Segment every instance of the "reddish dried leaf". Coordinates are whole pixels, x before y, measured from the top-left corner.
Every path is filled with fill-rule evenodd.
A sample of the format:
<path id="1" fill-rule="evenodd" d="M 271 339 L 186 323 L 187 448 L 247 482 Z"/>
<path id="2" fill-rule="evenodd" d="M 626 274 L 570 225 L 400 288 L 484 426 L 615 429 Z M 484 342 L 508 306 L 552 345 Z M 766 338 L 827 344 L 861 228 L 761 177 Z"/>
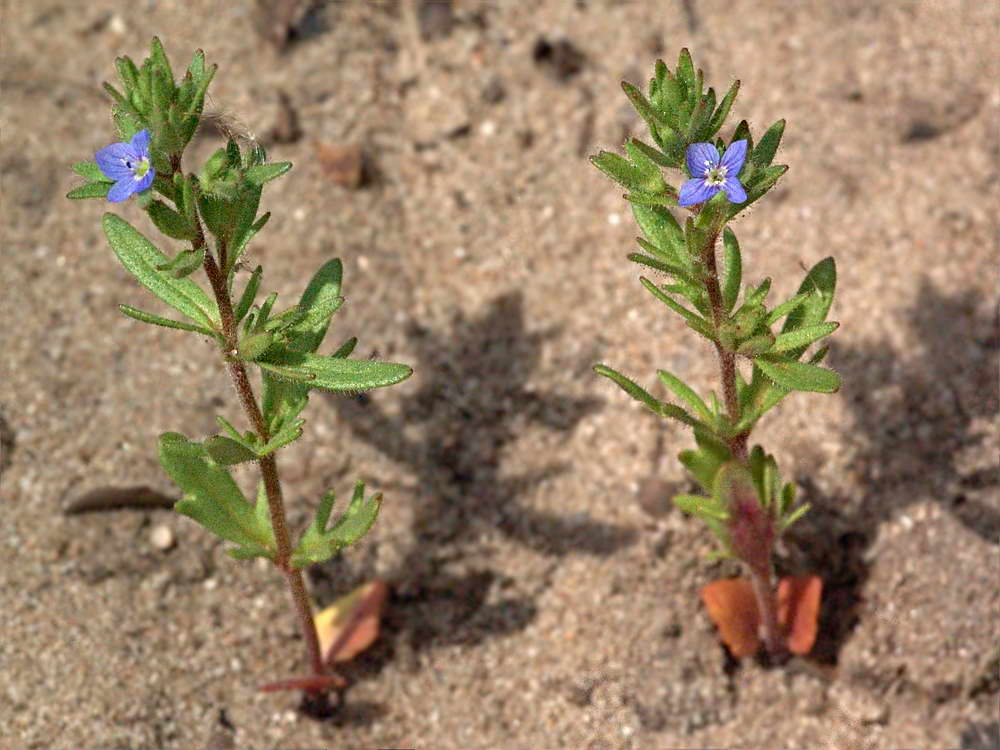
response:
<path id="1" fill-rule="evenodd" d="M 314 616 L 324 661 L 329 664 L 348 661 L 371 645 L 377 639 L 381 616 L 388 593 L 388 587 L 384 582 L 376 580 L 359 587 Z"/>
<path id="2" fill-rule="evenodd" d="M 761 643 L 758 633 L 760 620 L 752 587 L 748 580 L 741 578 L 716 580 L 704 586 L 701 590 L 701 596 L 711 618 L 718 629 L 721 639 L 735 658 L 740 659 L 753 654 L 759 649 Z"/>
<path id="3" fill-rule="evenodd" d="M 286 690 L 301 690 L 313 692 L 322 692 L 334 688 L 341 688 L 346 686 L 347 682 L 336 673 L 325 675 L 312 675 L 285 679 L 263 685 L 258 688 L 262 692 L 276 692 Z"/>
<path id="4" fill-rule="evenodd" d="M 787 647 L 793 654 L 804 655 L 810 651 L 816 639 L 822 589 L 822 579 L 817 576 L 783 577 L 778 587 L 778 616 L 780 624 L 787 630 Z"/>
<path id="5" fill-rule="evenodd" d="M 700 592 L 709 614 L 719 631 L 721 639 L 735 658 L 740 659 L 755 654 L 760 647 L 759 629 L 761 620 L 750 581 L 742 578 L 718 580 L 708 584 Z M 782 578 L 778 586 L 778 620 L 786 634 L 788 651 L 798 655 L 805 655 L 810 651 L 816 640 L 823 579 L 810 575 Z"/>

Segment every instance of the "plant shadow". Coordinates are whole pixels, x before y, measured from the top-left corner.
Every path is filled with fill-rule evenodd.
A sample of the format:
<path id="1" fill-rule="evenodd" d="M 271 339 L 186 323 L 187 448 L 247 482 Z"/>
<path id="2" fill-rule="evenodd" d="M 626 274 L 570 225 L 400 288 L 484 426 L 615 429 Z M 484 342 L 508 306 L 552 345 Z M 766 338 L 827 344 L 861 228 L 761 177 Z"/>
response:
<path id="1" fill-rule="evenodd" d="M 634 541 L 635 531 L 575 514 L 556 515 L 520 503 L 521 497 L 568 468 L 556 462 L 517 474 L 507 471 L 503 458 L 516 442 L 536 429 L 567 434 L 603 403 L 598 398 L 569 396 L 528 386 L 542 360 L 545 344 L 558 335 L 559 330 L 528 331 L 520 292 L 497 296 L 475 317 L 456 313 L 447 336 L 413 322 L 406 335 L 416 351 L 414 370 L 423 385 L 405 400 L 398 415 L 389 415 L 375 400 L 363 394 L 349 399 L 333 397 L 328 400 L 355 437 L 412 472 L 416 486 L 400 488 L 412 492 L 415 510 L 412 546 L 387 577 L 393 591 L 383 624 L 384 637 L 365 661 L 370 664 L 391 659 L 400 641 L 413 652 L 448 644 L 471 644 L 524 629 L 536 616 L 535 598 L 547 585 L 548 576 L 525 595 L 523 585 L 484 564 L 483 558 L 490 555 L 488 537 L 495 532 L 546 557 L 560 558 L 571 552 L 606 557 Z M 342 590 L 345 574 L 353 580 L 360 571 L 345 572 L 335 558 L 331 567 L 317 566 L 317 581 Z M 576 369 L 589 371 L 589 360 Z"/>
<path id="2" fill-rule="evenodd" d="M 960 454 L 981 445 L 986 437 L 977 423 L 995 418 L 1000 400 L 996 375 L 1000 348 L 1000 306 L 992 318 L 977 313 L 981 301 L 967 293 L 943 294 L 925 278 L 918 295 L 919 303 L 903 313 L 909 339 L 918 343 L 905 353 L 894 350 L 887 339 L 853 347 L 831 344 L 830 366 L 844 374 L 844 383 L 869 383 L 845 394 L 853 418 L 849 438 L 858 448 L 849 469 L 859 478 L 860 499 L 824 493 L 805 475 L 795 477 L 813 508 L 804 520 L 789 530 L 787 538 L 809 569 L 823 572 L 824 587 L 819 636 L 811 656 L 822 663 L 836 664 L 840 650 L 856 626 L 863 588 L 869 574 L 869 553 L 880 524 L 896 516 L 917 499 L 931 497 L 966 528 L 992 544 L 999 542 L 1000 514 L 978 496 L 994 490 L 1000 481 L 997 463 L 970 470 L 960 466 Z"/>

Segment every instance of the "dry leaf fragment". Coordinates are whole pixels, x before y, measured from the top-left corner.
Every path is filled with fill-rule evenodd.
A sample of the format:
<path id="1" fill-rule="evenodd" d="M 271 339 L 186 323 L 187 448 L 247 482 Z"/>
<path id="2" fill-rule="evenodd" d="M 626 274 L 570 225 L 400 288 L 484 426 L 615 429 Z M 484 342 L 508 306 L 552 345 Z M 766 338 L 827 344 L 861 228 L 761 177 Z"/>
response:
<path id="1" fill-rule="evenodd" d="M 761 644 L 759 633 L 761 619 L 750 581 L 743 578 L 715 580 L 702 588 L 701 595 L 711 619 L 718 629 L 721 639 L 737 660 L 757 653 Z M 782 577 L 777 590 L 779 623 L 786 632 L 786 644 L 789 651 L 798 655 L 805 655 L 810 651 L 816 639 L 823 580 L 816 576 Z"/>
<path id="2" fill-rule="evenodd" d="M 388 593 L 388 587 L 383 581 L 375 580 L 357 588 L 317 614 L 314 618 L 325 664 L 349 661 L 372 644 L 378 637 L 381 616 Z"/>
<path id="3" fill-rule="evenodd" d="M 822 590 L 822 579 L 817 576 L 788 577 L 781 579 L 778 589 L 778 613 L 779 623 L 787 630 L 787 645 L 790 652 L 799 655 L 806 655 L 812 648 L 816 639 Z"/>
<path id="4" fill-rule="evenodd" d="M 760 619 L 750 581 L 742 578 L 716 580 L 704 586 L 701 590 L 701 596 L 711 619 L 719 630 L 720 638 L 737 660 L 756 653 L 760 646 L 759 629 Z"/>

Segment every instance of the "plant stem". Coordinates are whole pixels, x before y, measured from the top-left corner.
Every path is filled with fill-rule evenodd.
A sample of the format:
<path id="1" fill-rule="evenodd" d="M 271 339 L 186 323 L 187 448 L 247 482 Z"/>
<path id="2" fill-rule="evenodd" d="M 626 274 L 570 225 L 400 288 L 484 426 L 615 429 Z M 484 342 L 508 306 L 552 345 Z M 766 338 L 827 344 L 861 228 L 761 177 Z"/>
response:
<path id="1" fill-rule="evenodd" d="M 758 570 L 751 566 L 747 566 L 759 613 L 761 614 L 761 637 L 766 651 L 770 654 L 777 654 L 786 651 L 785 641 L 778 622 L 777 611 L 777 599 L 774 587 L 770 562 L 765 570 Z"/>
<path id="2" fill-rule="evenodd" d="M 786 650 L 777 615 L 777 599 L 774 586 L 771 559 L 772 550 L 768 547 L 765 566 L 759 567 L 746 563 L 761 620 L 761 636 L 767 653 L 779 653 Z M 734 425 L 740 421 L 740 411 L 736 383 L 736 371 L 735 354 L 727 349 L 717 340 L 715 344 L 719 358 L 724 397 L 730 423 Z M 717 329 L 723 321 L 725 313 L 719 283 L 715 247 L 719 233 L 715 233 L 709 239 L 702 251 L 702 259 L 707 269 L 706 288 L 712 310 L 713 321 Z M 727 441 L 734 457 L 747 465 L 748 461 L 747 445 L 749 436 L 748 430 L 733 437 Z"/>
<path id="3" fill-rule="evenodd" d="M 722 297 L 719 283 L 715 249 L 718 236 L 717 232 L 711 236 L 702 252 L 702 259 L 707 269 L 706 288 L 712 310 L 713 321 L 717 329 L 722 324 L 724 313 Z M 734 426 L 739 420 L 740 414 L 736 384 L 736 375 L 735 354 L 725 349 L 720 342 L 716 340 L 715 345 L 720 362 L 724 398 L 729 418 Z M 747 443 L 748 433 L 742 433 L 728 441 L 733 455 L 743 461 L 747 461 Z"/>
<path id="4" fill-rule="evenodd" d="M 283 573 L 290 589 L 305 641 L 309 661 L 314 675 L 323 675 L 325 670 L 317 632 L 312 612 L 312 603 L 305 586 L 301 569 L 291 565 L 292 546 L 284 508 L 282 490 L 275 457 L 273 453 L 258 459 L 277 547 L 274 563 Z M 210 252 L 205 253 L 204 268 L 218 305 L 225 343 L 224 356 L 227 368 L 247 417 L 263 446 L 270 438 L 269 430 L 250 383 L 245 365 L 237 355 L 238 335 L 232 300 L 224 274 Z M 200 224 L 193 244 L 196 250 L 207 246 Z M 220 254 L 224 256 L 225 248 L 221 247 Z"/>

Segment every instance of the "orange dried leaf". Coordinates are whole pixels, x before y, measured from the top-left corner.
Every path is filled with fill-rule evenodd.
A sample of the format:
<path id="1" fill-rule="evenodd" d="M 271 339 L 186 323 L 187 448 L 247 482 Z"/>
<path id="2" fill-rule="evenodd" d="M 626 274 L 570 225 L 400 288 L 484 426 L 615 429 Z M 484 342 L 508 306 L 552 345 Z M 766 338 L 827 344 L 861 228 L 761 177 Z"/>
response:
<path id="1" fill-rule="evenodd" d="M 710 617 L 718 629 L 721 639 L 735 658 L 740 659 L 755 653 L 760 648 L 759 627 L 759 617 L 752 586 L 748 580 L 741 578 L 716 580 L 704 586 L 701 590 L 701 597 L 708 611 Z"/>
<path id="2" fill-rule="evenodd" d="M 384 582 L 376 580 L 357 588 L 314 616 L 324 662 L 328 664 L 349 661 L 372 644 L 378 638 L 380 619 L 388 593 L 388 587 Z"/>
<path id="3" fill-rule="evenodd" d="M 778 587 L 778 614 L 779 622 L 787 631 L 787 647 L 793 654 L 804 655 L 811 650 L 817 635 L 822 587 L 822 579 L 817 576 L 783 577 Z"/>

